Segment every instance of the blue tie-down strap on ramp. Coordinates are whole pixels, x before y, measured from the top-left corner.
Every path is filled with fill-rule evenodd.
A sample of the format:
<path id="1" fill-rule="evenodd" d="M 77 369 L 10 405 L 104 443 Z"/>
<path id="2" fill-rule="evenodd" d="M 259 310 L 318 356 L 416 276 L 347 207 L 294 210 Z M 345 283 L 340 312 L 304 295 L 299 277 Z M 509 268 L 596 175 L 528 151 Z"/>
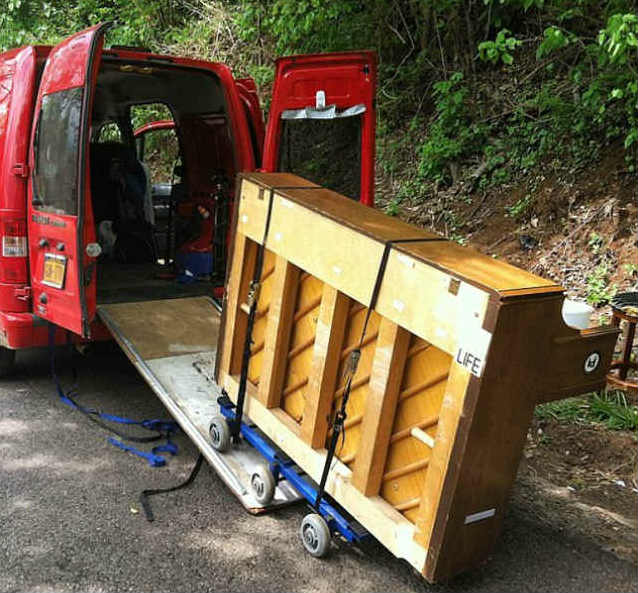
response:
<path id="1" fill-rule="evenodd" d="M 55 339 L 56 325 L 49 324 L 49 342 L 51 357 L 51 372 L 59 398 L 61 402 L 85 415 L 89 420 L 104 429 L 118 436 L 122 441 L 112 437 L 108 439 L 111 444 L 146 459 L 152 467 L 159 467 L 164 466 L 167 460 L 158 453 L 169 453 L 175 456 L 178 452 L 178 446 L 169 438 L 178 431 L 178 424 L 172 420 L 154 419 L 137 420 L 122 416 L 102 412 L 96 409 L 83 406 L 74 399 L 78 392 L 77 381 L 77 370 L 74 364 L 72 370 L 74 382 L 74 387 L 65 392 L 57 375 L 55 361 Z M 137 436 L 124 433 L 113 426 L 109 426 L 106 422 L 125 425 L 137 426 L 156 434 L 146 436 Z M 147 443 L 156 442 L 166 438 L 166 443 L 154 447 L 150 453 L 135 448 L 122 442 L 127 441 L 139 443 Z"/>
<path id="2" fill-rule="evenodd" d="M 147 460 L 151 467 L 163 467 L 166 463 L 166 459 L 158 453 L 169 453 L 172 455 L 176 455 L 178 450 L 177 446 L 168 439 L 166 444 L 154 447 L 150 452 L 143 451 L 125 443 L 113 437 L 109 437 L 107 442 L 123 450 L 131 453 L 137 456 Z"/>

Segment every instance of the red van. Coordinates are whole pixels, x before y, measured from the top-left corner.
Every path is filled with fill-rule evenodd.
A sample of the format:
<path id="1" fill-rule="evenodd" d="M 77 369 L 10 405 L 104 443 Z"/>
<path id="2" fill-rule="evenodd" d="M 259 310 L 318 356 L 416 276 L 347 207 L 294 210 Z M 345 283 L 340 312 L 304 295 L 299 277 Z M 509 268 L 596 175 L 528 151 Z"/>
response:
<path id="1" fill-rule="evenodd" d="M 373 204 L 376 61 L 371 51 L 285 57 L 277 61 L 268 123 L 265 127 L 253 79 L 235 79 L 227 66 L 218 63 L 154 54 L 138 48 L 104 47 L 104 35 L 109 25 L 100 24 L 73 35 L 55 47 L 31 46 L 0 53 L 0 311 L 0 374 L 10 371 L 17 349 L 47 344 L 49 321 L 60 328 L 56 339 L 63 340 L 67 329 L 80 340 L 105 339 L 111 337 L 95 317 L 98 303 L 157 299 L 200 294 L 219 295 L 223 289 L 228 223 L 237 172 L 256 170 L 294 172 L 368 204 Z M 173 269 L 179 246 L 196 244 L 202 216 L 208 219 L 213 266 L 195 282 L 177 282 Z M 157 133 L 172 134 L 173 151 L 169 165 L 144 161 Z M 152 179 L 163 166 L 165 179 Z M 162 121 L 149 124 L 159 114 Z"/>

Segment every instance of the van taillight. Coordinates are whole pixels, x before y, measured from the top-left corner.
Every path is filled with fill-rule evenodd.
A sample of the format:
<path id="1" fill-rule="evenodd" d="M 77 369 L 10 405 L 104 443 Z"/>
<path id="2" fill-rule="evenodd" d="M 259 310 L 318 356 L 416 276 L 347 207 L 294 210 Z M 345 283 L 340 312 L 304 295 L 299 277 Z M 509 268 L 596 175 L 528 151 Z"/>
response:
<path id="1" fill-rule="evenodd" d="M 2 257 L 27 257 L 27 236 L 26 221 L 22 219 L 16 220 L 4 220 L 2 226 Z"/>

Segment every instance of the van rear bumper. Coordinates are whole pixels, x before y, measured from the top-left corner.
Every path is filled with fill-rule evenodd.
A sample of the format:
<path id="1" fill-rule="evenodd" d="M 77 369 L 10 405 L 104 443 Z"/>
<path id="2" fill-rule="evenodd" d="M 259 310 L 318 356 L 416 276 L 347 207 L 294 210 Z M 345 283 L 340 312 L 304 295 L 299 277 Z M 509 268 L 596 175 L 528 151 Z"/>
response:
<path id="1" fill-rule="evenodd" d="M 46 346 L 48 343 L 48 322 L 31 313 L 12 313 L 0 311 L 0 345 L 12 349 L 18 349 L 39 346 Z M 59 329 L 56 333 L 64 338 L 63 332 Z M 56 343 L 58 340 L 58 335 L 56 335 Z"/>
<path id="2" fill-rule="evenodd" d="M 13 313 L 0 311 L 0 346 L 12 349 L 18 349 L 34 347 L 47 346 L 49 342 L 49 322 L 31 313 Z M 71 334 L 73 342 L 85 342 L 95 340 L 106 340 L 111 339 L 111 335 L 105 327 L 99 320 L 95 320 L 91 325 L 92 340 L 86 340 L 75 334 Z M 62 328 L 58 327 L 56 331 L 55 340 L 56 344 L 67 343 L 67 331 Z"/>

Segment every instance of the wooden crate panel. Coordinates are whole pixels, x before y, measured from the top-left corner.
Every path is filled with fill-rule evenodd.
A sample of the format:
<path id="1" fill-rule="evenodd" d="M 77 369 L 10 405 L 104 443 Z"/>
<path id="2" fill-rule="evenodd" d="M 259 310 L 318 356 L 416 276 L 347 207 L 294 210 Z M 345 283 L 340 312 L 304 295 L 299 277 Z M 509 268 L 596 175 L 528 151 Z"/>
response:
<path id="1" fill-rule="evenodd" d="M 417 513 L 417 507 L 421 500 L 423 487 L 432 449 L 410 433 L 414 428 L 422 430 L 432 438 L 436 439 L 438 419 L 452 361 L 450 356 L 419 338 L 412 336 L 402 380 L 384 472 L 381 496 L 396 508 L 402 511 L 407 518 L 412 519 Z"/>
<path id="2" fill-rule="evenodd" d="M 313 351 L 318 315 L 323 289 L 323 283 L 314 277 L 306 273 L 302 273 L 299 281 L 291 335 L 288 352 L 281 406 L 298 424 L 302 421 L 307 397 L 308 385 L 312 364 Z"/>
<path id="3" fill-rule="evenodd" d="M 253 352 L 250 362 L 245 412 L 256 425 L 316 482 L 321 478 L 333 419 L 341 404 L 350 353 L 359 345 L 366 312 L 381 268 L 380 288 L 365 336 L 346 411 L 347 418 L 326 483 L 326 491 L 395 555 L 406 560 L 430 580 L 446 579 L 486 558 L 498 533 L 535 403 L 594 390 L 603 384 L 618 330 L 601 328 L 581 331 L 566 326 L 561 318 L 562 288 L 548 281 L 461 247 L 431 233 L 393 219 L 292 175 L 248 174 L 243 176 L 236 203 L 236 225 L 215 377 L 233 401 L 237 401 L 242 352 L 247 330 L 246 300 L 258 244 L 264 240 L 267 212 L 271 213 L 256 321 L 251 335 Z M 600 354 L 600 365 L 590 373 L 583 373 L 583 362 L 593 351 Z"/>
<path id="4" fill-rule="evenodd" d="M 374 356 L 380 318 L 377 313 L 371 313 L 361 351 L 361 355 L 356 372 L 353 377 L 349 398 L 346 407 L 347 419 L 345 425 L 345 430 L 337 450 L 337 457 L 345 464 L 350 466 L 354 462 L 359 446 L 361 435 L 361 423 L 363 418 L 369 386 L 373 356 Z M 359 303 L 352 301 L 349 313 L 345 336 L 341 353 L 337 382 L 337 388 L 334 395 L 333 408 L 333 415 L 341 406 L 344 392 L 346 371 L 350 362 L 350 353 L 359 346 L 365 319 L 368 309 Z"/>
<path id="5" fill-rule="evenodd" d="M 248 380 L 255 385 L 258 385 L 261 374 L 262 363 L 265 341 L 265 336 L 268 320 L 268 316 L 275 266 L 275 254 L 265 249 L 262 270 L 260 277 L 261 289 L 259 295 L 255 319 L 252 334 L 252 339 L 251 354 L 248 373 Z"/>
<path id="6" fill-rule="evenodd" d="M 402 326 L 451 354 L 455 354 L 460 344 L 472 343 L 484 353 L 489 345 L 489 337 L 481 331 L 491 287 L 476 286 L 469 282 L 460 280 L 451 269 L 442 270 L 399 251 L 398 245 L 390 254 L 376 309 L 381 315 Z M 380 225 L 376 236 L 372 231 L 376 226 L 368 221 L 368 234 L 353 232 L 351 227 L 337 224 L 320 213 L 291 200 L 291 196 L 304 196 L 303 204 L 310 201 L 306 196 L 320 191 L 300 190 L 294 193 L 290 191 L 275 192 L 267 244 L 268 249 L 288 258 L 291 263 L 331 285 L 360 303 L 369 303 L 384 249 L 380 237 L 398 238 L 403 235 Z M 239 219 L 265 216 L 263 205 L 258 209 L 252 209 L 252 201 L 241 201 Z M 406 224 L 412 230 L 410 236 L 432 239 L 434 235 Z M 251 231 L 251 239 L 260 240 L 261 226 L 259 231 Z M 436 310 L 437 316 L 422 315 L 423 310 Z M 545 287 L 549 291 L 557 291 L 556 286 Z M 298 228 L 305 228 L 303 233 L 298 233 Z M 431 290 L 423 290 L 423 286 L 429 286 Z M 450 290 L 458 282 L 459 286 Z"/>

